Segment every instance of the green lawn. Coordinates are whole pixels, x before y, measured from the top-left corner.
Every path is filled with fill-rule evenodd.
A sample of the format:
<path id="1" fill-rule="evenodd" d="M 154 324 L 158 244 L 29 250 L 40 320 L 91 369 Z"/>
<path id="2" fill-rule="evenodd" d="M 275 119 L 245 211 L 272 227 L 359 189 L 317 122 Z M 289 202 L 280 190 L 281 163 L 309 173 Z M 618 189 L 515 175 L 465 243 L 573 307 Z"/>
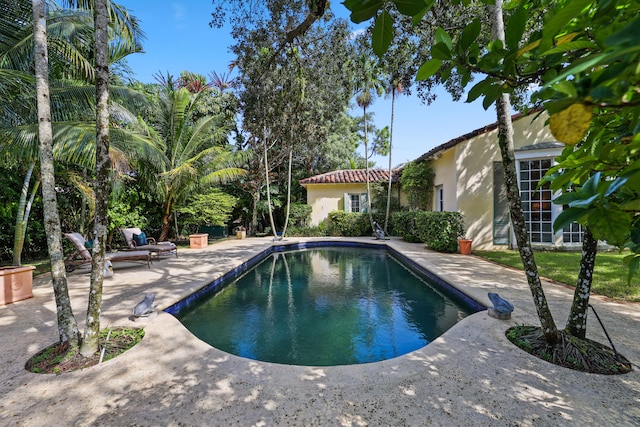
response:
<path id="1" fill-rule="evenodd" d="M 640 277 L 636 275 L 629 284 L 627 280 L 628 271 L 622 260 L 628 253 L 610 252 L 602 252 L 597 254 L 592 287 L 592 292 L 618 300 L 624 300 L 634 302 L 640 302 Z M 535 258 L 541 276 L 570 285 L 575 287 L 581 256 L 581 252 L 569 252 L 535 251 Z M 497 263 L 517 268 L 522 270 L 522 263 L 517 251 L 473 251 L 474 254 Z"/>

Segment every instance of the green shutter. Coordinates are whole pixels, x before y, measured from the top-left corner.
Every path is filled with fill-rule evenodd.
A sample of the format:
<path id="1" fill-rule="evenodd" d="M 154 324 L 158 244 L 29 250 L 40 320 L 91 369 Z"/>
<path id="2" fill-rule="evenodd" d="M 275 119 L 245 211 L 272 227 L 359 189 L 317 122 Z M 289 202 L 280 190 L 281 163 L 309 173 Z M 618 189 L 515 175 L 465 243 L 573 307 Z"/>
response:
<path id="1" fill-rule="evenodd" d="M 510 242 L 510 233 L 509 206 L 507 197 L 507 193 L 504 176 L 504 171 L 501 162 L 493 162 L 493 189 L 494 207 L 493 230 L 493 243 L 496 245 L 508 245 Z"/>

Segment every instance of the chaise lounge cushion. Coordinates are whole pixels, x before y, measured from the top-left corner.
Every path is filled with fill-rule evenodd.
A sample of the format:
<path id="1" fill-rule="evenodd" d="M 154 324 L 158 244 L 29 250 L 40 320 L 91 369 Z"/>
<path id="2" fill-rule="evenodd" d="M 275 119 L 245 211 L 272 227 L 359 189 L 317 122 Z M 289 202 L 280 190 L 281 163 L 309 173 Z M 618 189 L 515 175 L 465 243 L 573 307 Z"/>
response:
<path id="1" fill-rule="evenodd" d="M 148 244 L 148 239 L 147 241 L 146 233 L 142 232 L 139 234 L 133 234 L 132 237 L 135 242 L 136 246 L 143 246 Z"/>
<path id="2" fill-rule="evenodd" d="M 160 242 L 156 243 L 155 239 L 151 237 L 146 237 L 146 234 L 139 228 L 134 227 L 130 228 L 120 228 L 121 233 L 125 241 L 125 250 L 131 251 L 132 250 L 147 250 L 153 253 L 155 253 L 158 258 L 162 255 L 169 254 L 174 254 L 178 257 L 176 245 L 172 242 Z M 137 242 L 135 236 L 140 236 L 145 235 L 147 242 L 147 244 L 142 245 Z"/>

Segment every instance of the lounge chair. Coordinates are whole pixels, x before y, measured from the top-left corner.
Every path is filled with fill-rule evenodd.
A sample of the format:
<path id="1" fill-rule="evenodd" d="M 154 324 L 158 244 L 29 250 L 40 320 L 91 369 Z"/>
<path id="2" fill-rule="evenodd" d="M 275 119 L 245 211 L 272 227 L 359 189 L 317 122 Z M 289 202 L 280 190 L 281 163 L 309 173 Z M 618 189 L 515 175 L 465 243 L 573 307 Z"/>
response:
<path id="1" fill-rule="evenodd" d="M 66 271 L 70 272 L 74 270 L 79 266 L 92 263 L 92 257 L 91 253 L 87 247 L 85 238 L 78 232 L 64 234 L 65 238 L 72 242 L 75 248 L 65 259 L 65 265 Z M 136 251 L 116 252 L 109 252 L 105 254 L 105 259 L 114 262 L 129 262 L 142 261 L 147 263 L 148 268 L 150 268 L 151 262 L 151 253 L 147 250 L 140 250 Z"/>
<path id="2" fill-rule="evenodd" d="M 125 241 L 125 246 L 124 250 L 130 251 L 145 250 L 155 253 L 158 259 L 161 255 L 169 255 L 174 254 L 177 258 L 177 248 L 175 244 L 171 242 L 158 242 L 153 238 L 145 235 L 143 241 L 146 240 L 148 244 L 138 244 L 141 237 L 135 237 L 138 236 L 142 236 L 142 232 L 140 228 L 119 228 Z"/>

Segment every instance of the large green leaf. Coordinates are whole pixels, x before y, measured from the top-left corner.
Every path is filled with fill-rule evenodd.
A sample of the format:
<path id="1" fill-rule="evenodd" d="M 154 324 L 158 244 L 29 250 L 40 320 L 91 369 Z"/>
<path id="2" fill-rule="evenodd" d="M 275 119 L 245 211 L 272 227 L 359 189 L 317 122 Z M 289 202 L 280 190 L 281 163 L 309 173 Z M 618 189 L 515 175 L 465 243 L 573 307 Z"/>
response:
<path id="1" fill-rule="evenodd" d="M 578 40 L 571 42 L 565 43 L 548 50 L 541 54 L 541 57 L 549 56 L 549 55 L 568 52 L 570 51 L 584 49 L 590 49 L 597 48 L 596 44 L 590 41 L 586 40 Z"/>
<path id="2" fill-rule="evenodd" d="M 435 30 L 434 39 L 436 44 L 443 43 L 448 49 L 450 52 L 452 49 L 452 40 L 450 36 L 446 31 L 439 27 Z"/>
<path id="3" fill-rule="evenodd" d="M 452 57 L 451 51 L 445 43 L 439 42 L 432 46 L 431 50 L 431 54 L 433 58 L 436 58 L 442 60 L 450 60 Z"/>
<path id="4" fill-rule="evenodd" d="M 433 76 L 439 69 L 442 64 L 442 60 L 435 58 L 433 58 L 420 66 L 417 73 L 416 77 L 416 81 L 425 80 Z"/>
<path id="5" fill-rule="evenodd" d="M 594 237 L 599 240 L 604 240 L 613 245 L 621 248 L 628 240 L 632 216 L 628 213 L 611 207 L 600 207 L 595 209 L 590 210 L 588 217 L 588 223 Z"/>
<path id="6" fill-rule="evenodd" d="M 389 13 L 384 11 L 376 18 L 372 36 L 372 46 L 374 53 L 380 57 L 388 50 L 393 38 L 393 19 Z"/>
<path id="7" fill-rule="evenodd" d="M 458 52 L 462 53 L 466 51 L 478 37 L 481 31 L 481 24 L 480 20 L 476 18 L 470 23 L 465 27 L 460 37 L 458 44 Z"/>
<path id="8" fill-rule="evenodd" d="M 491 86 L 492 86 L 497 82 L 493 77 L 488 77 L 483 80 L 472 87 L 468 94 L 466 102 L 471 103 L 472 102 L 482 95 L 486 94 L 489 90 Z"/>
<path id="9" fill-rule="evenodd" d="M 506 46 L 512 51 L 516 51 L 524 33 L 528 17 L 527 12 L 523 7 L 519 7 L 509 19 L 506 26 L 505 33 Z"/>
<path id="10" fill-rule="evenodd" d="M 375 16 L 384 4 L 384 0 L 344 0 L 343 5 L 351 11 L 350 20 L 355 23 L 360 23 L 368 20 Z"/>
<path id="11" fill-rule="evenodd" d="M 427 3 L 423 0 L 393 0 L 393 2 L 396 6 L 399 12 L 405 15 L 410 16 L 414 16 L 419 14 L 423 12 L 427 7 Z"/>
<path id="12" fill-rule="evenodd" d="M 543 50 L 547 50 L 553 46 L 553 39 L 559 32 L 565 28 L 570 21 L 581 14 L 586 7 L 593 3 L 593 0 L 572 0 L 566 2 L 561 6 L 555 10 L 555 12 L 547 22 L 545 22 L 543 29 L 543 35 L 541 43 L 541 47 Z"/>
<path id="13" fill-rule="evenodd" d="M 578 208 L 568 208 L 563 211 L 556 219 L 553 224 L 554 232 L 561 230 L 565 227 L 575 222 L 579 222 L 585 215 L 588 211 L 586 209 Z"/>

